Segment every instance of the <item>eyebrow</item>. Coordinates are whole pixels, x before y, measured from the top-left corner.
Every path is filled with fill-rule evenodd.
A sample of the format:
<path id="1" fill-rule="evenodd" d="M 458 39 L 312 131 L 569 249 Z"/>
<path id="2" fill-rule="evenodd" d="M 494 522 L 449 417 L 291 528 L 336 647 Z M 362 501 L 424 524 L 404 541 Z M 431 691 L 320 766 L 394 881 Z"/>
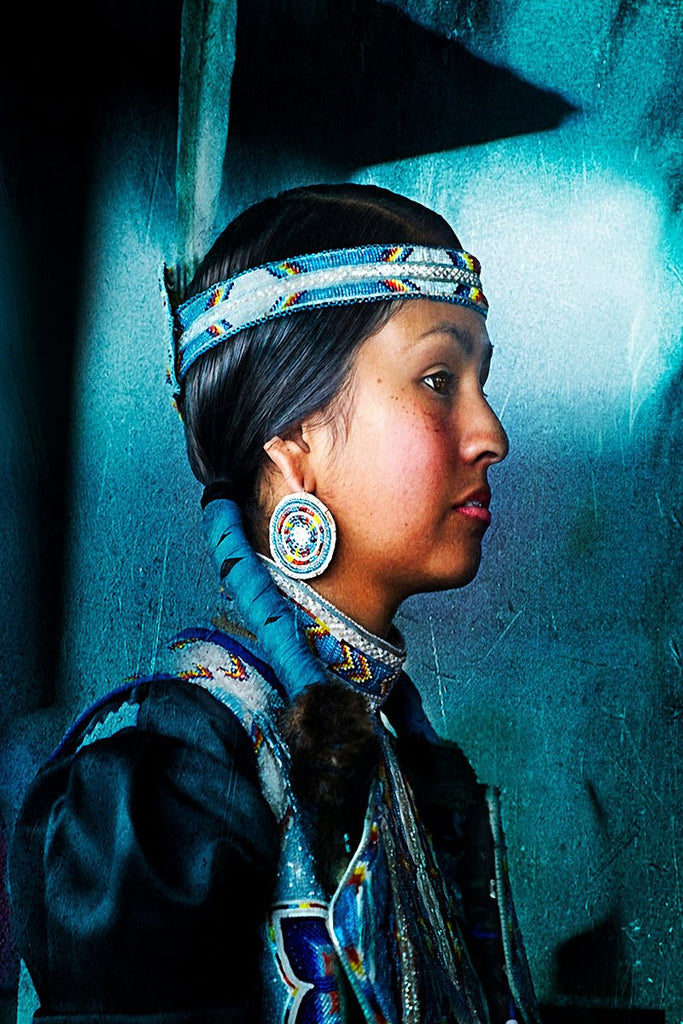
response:
<path id="1" fill-rule="evenodd" d="M 429 329 L 419 336 L 420 340 L 440 333 L 448 335 L 458 344 L 466 356 L 471 356 L 479 343 L 479 339 L 468 328 L 456 325 L 449 321 L 444 321 Z M 483 347 L 482 360 L 490 359 L 493 353 L 494 347 L 488 338 Z"/>

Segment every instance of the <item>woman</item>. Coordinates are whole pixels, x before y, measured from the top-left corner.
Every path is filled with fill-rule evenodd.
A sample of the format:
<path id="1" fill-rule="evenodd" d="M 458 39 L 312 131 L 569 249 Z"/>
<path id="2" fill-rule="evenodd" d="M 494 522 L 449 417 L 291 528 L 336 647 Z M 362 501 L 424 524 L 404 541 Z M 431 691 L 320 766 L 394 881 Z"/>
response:
<path id="1" fill-rule="evenodd" d="M 495 797 L 479 785 L 459 748 L 438 740 L 402 667 L 405 651 L 391 620 L 409 594 L 465 585 L 477 573 L 483 535 L 490 521 L 487 470 L 507 454 L 507 439 L 483 392 L 491 355 L 477 265 L 441 216 L 381 188 L 345 185 L 295 189 L 249 209 L 227 227 L 205 259 L 183 303 L 175 310 L 171 376 L 194 473 L 203 484 L 206 531 L 227 601 L 219 622 L 180 634 L 161 652 L 155 677 L 133 681 L 86 712 L 42 771 L 29 792 L 15 835 L 13 884 L 19 945 L 41 1000 L 41 1016 L 51 1020 L 296 1021 L 535 1021 L 535 1001 L 512 908 Z"/>

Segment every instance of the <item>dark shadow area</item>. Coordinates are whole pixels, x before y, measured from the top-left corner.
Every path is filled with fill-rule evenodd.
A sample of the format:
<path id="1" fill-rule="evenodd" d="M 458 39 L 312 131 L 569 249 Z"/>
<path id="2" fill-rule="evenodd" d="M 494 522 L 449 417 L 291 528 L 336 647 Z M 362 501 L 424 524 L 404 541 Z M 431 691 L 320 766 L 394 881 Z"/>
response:
<path id="1" fill-rule="evenodd" d="M 661 1010 L 653 1010 L 634 1008 L 624 1008 L 620 1009 L 593 1007 L 557 1006 L 545 1004 L 540 1007 L 542 1024 L 665 1024 L 665 1012 Z"/>
<path id="2" fill-rule="evenodd" d="M 560 946 L 555 953 L 555 978 L 554 991 L 559 995 L 570 997 L 589 997 L 593 1000 L 627 1001 L 631 986 L 631 980 L 623 943 L 623 923 L 618 913 L 612 913 L 590 929 L 575 935 Z"/>
<path id="3" fill-rule="evenodd" d="M 3 59 L 0 68 L 0 183 L 11 215 L 5 226 L 17 260 L 10 279 L 17 282 L 17 294 L 12 298 L 21 311 L 23 350 L 14 356 L 14 367 L 21 367 L 21 414 L 27 419 L 30 450 L 22 454 L 30 466 L 32 507 L 20 509 L 34 538 L 35 563 L 31 565 L 30 600 L 33 614 L 31 635 L 9 635 L 4 643 L 33 651 L 31 677 L 15 678 L 5 671 L 0 681 L 0 744 L 11 729 L 13 716 L 53 704 L 63 620 L 65 544 L 69 515 L 68 479 L 72 460 L 72 421 L 77 329 L 82 297 L 84 243 L 91 185 L 93 146 L 127 98 L 143 97 L 148 105 L 176 105 L 180 0 L 167 1 L 161 18 L 158 3 L 142 2 L 116 5 L 92 4 L 88 8 L 53 5 L 17 6 L 4 27 Z M 0 1024 L 16 1020 L 17 954 L 12 940 L 5 874 L 5 850 L 12 823 L 0 821 Z M 12 803 L 2 786 L 0 796 Z"/>
<path id="4" fill-rule="evenodd" d="M 9 896 L 4 885 L 0 889 L 0 1024 L 9 1019 L 5 1014 L 10 1005 L 10 996 L 16 989 L 18 978 L 18 958 L 10 927 L 11 922 Z M 7 870 L 7 844 L 4 823 L 0 814 L 0 879 L 5 879 Z"/>
<path id="5" fill-rule="evenodd" d="M 462 45 L 416 24 L 397 10 L 371 0 L 350 0 L 342 4 L 329 0 L 312 5 L 307 14 L 299 16 L 293 31 L 291 0 L 265 0 L 257 5 L 239 7 L 236 63 L 231 98 L 231 134 L 245 142 L 267 138 L 273 151 L 311 154 L 341 168 L 351 168 L 482 143 L 495 139 L 556 128 L 574 108 L 559 95 L 533 86 L 510 71 L 473 56 Z"/>
<path id="6" fill-rule="evenodd" d="M 16 1000 L 14 996 L 5 996 L 0 993 L 0 1024 L 15 1024 L 16 1020 Z"/>
<path id="7" fill-rule="evenodd" d="M 2 181 L 12 218 L 9 232 L 18 249 L 23 281 L 20 298 L 27 350 L 20 355 L 26 373 L 24 413 L 31 427 L 35 507 L 24 511 L 34 522 L 37 555 L 34 573 L 35 636 L 16 641 L 35 645 L 37 666 L 27 710 L 51 704 L 62 622 L 64 540 L 68 516 L 66 486 L 71 461 L 70 440 L 75 349 L 83 270 L 84 235 L 90 190 L 93 143 L 106 130 L 113 111 L 132 97 L 143 97 L 149 105 L 176 105 L 180 0 L 164 4 L 162 17 L 159 2 L 94 3 L 86 9 L 58 5 L 18 6 L 5 30 L 0 82 L 0 156 Z M 12 702 L 3 701 L 4 712 L 12 712 Z"/>

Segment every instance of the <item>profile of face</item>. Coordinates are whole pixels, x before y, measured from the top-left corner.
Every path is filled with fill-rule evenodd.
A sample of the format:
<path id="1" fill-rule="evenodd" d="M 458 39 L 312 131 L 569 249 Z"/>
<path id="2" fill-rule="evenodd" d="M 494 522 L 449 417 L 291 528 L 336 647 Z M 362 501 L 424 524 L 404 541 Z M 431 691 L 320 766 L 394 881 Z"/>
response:
<path id="1" fill-rule="evenodd" d="M 331 510 L 337 523 L 338 545 L 331 566 L 314 583 L 315 589 L 375 633 L 386 631 L 399 604 L 412 593 L 464 586 L 474 578 L 480 562 L 482 538 L 490 522 L 488 468 L 506 457 L 508 439 L 484 392 L 492 351 L 483 316 L 464 306 L 423 299 L 404 303 L 377 332 L 361 344 L 355 356 L 348 384 L 331 407 L 311 416 L 287 439 L 276 439 L 266 447 L 275 471 L 269 474 L 273 501 L 296 489 L 315 493 Z"/>

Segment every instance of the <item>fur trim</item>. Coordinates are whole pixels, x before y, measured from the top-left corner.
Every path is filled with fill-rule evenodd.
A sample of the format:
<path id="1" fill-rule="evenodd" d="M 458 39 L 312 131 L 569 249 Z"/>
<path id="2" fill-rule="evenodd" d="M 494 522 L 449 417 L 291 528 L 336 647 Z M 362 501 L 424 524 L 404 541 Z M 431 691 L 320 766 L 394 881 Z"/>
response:
<path id="1" fill-rule="evenodd" d="M 374 724 L 363 695 L 340 683 L 329 682 L 308 687 L 287 707 L 281 720 L 281 729 L 292 756 L 291 780 L 312 829 L 313 850 L 323 883 L 331 890 L 336 887 L 339 872 L 349 860 L 348 849 L 354 850 L 360 839 L 368 800 L 370 784 L 378 766 L 381 754 Z"/>

